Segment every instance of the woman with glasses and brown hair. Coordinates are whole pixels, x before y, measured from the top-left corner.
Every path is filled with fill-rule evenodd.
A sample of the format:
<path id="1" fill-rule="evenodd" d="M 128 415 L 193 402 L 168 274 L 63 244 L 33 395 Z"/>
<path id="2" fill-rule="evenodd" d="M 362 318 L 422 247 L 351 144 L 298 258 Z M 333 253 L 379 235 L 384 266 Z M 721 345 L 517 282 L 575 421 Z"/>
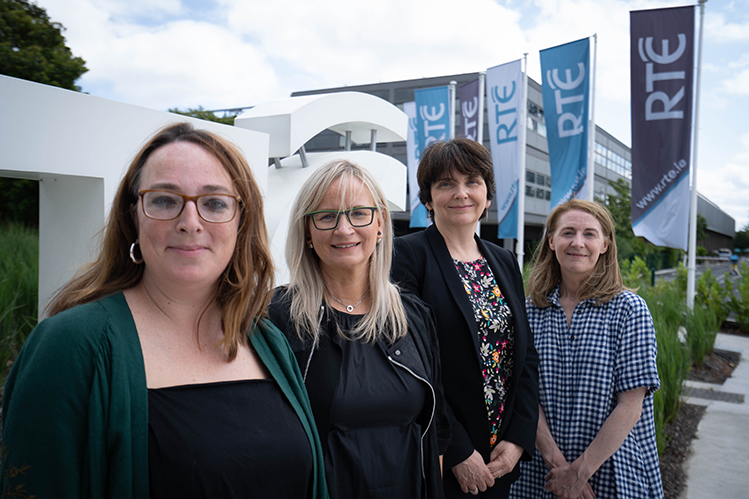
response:
<path id="1" fill-rule="evenodd" d="M 0 490 L 24 497 L 127 498 L 161 497 L 200 498 L 327 497 L 320 444 L 298 367 L 282 333 L 264 318 L 273 282 L 273 271 L 263 213 L 262 195 L 243 156 L 234 146 L 216 135 L 181 122 L 158 131 L 136 155 L 116 193 L 98 258 L 59 291 L 47 310 L 50 316 L 35 328 L 15 362 L 7 382 L 3 404 L 3 467 Z"/>
<path id="2" fill-rule="evenodd" d="M 431 311 L 411 293 L 401 295 L 389 280 L 392 246 L 391 219 L 384 194 L 368 171 L 345 160 L 322 166 L 304 183 L 293 205 L 285 255 L 292 275 L 289 285 L 278 289 L 269 308 L 270 319 L 286 333 L 303 373 L 323 447 L 327 480 L 332 498 L 341 499 L 442 497 L 440 458 L 449 437 L 439 384 L 439 358 Z"/>

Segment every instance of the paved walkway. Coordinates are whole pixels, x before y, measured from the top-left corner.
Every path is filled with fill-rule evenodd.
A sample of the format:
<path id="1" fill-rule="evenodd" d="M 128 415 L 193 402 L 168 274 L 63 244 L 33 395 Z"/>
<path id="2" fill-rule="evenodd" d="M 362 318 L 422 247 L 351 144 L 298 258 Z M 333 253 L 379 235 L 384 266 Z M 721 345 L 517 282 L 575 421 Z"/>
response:
<path id="1" fill-rule="evenodd" d="M 684 469 L 687 475 L 687 486 L 679 498 L 686 499 L 749 498 L 749 338 L 719 333 L 714 348 L 742 353 L 741 361 L 724 385 L 687 381 L 687 386 L 692 388 L 692 392 L 685 400 L 691 404 L 707 406 L 706 412 L 698 427 L 697 436 L 692 442 L 690 455 L 684 464 Z"/>

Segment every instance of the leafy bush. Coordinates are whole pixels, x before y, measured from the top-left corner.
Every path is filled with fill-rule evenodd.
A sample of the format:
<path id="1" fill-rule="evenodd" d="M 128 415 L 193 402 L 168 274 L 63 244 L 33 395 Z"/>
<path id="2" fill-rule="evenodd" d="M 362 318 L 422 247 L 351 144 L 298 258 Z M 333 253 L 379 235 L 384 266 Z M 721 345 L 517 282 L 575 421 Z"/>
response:
<path id="1" fill-rule="evenodd" d="M 742 331 L 749 332 L 749 266 L 746 262 L 742 262 L 739 268 L 740 279 L 737 283 L 737 294 L 732 294 L 731 301 L 731 307 L 736 316 L 736 320 Z"/>
<path id="2" fill-rule="evenodd" d="M 696 285 L 695 303 L 708 307 L 716 317 L 719 325 L 723 323 L 729 315 L 731 308 L 731 303 L 730 299 L 733 294 L 733 285 L 726 275 L 723 287 L 713 275 L 710 269 L 706 269 L 701 276 Z"/>
<path id="3" fill-rule="evenodd" d="M 646 262 L 639 257 L 635 257 L 633 261 L 626 261 L 621 264 L 621 271 L 624 285 L 632 289 L 638 289 L 649 284 L 651 281 L 651 272 L 646 263 Z"/>

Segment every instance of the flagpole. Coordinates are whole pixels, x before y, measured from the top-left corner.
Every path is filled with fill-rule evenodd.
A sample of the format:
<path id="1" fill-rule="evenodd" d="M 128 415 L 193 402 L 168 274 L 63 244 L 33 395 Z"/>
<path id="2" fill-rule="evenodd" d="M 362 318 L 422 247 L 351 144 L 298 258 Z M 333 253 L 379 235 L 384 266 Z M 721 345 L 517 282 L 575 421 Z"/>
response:
<path id="1" fill-rule="evenodd" d="M 477 113 L 478 113 L 477 122 L 478 129 L 477 132 L 477 142 L 483 146 L 483 128 L 484 106 L 485 82 L 486 72 L 484 71 L 479 72 L 478 108 Z M 479 220 L 476 225 L 475 232 L 480 238 L 481 235 L 481 221 Z"/>
<path id="2" fill-rule="evenodd" d="M 484 105 L 485 86 L 486 72 L 482 70 L 479 74 L 478 105 L 478 117 L 477 124 L 478 128 L 477 133 L 477 138 L 476 140 L 478 143 L 483 145 L 483 138 L 484 116 Z"/>
<path id="3" fill-rule="evenodd" d="M 692 187 L 690 199 L 690 208 L 688 258 L 687 295 L 687 306 L 689 310 L 693 310 L 695 295 L 696 263 L 696 251 L 697 213 L 697 177 L 698 143 L 699 117 L 699 106 L 701 71 L 702 47 L 702 41 L 704 18 L 704 5 L 707 0 L 699 0 L 700 14 L 700 19 L 698 45 L 697 77 L 696 82 L 695 93 L 694 136 L 693 158 L 692 165 Z"/>
<path id="4" fill-rule="evenodd" d="M 457 82 L 453 80 L 449 82 L 448 86 L 449 90 L 449 111 L 450 115 L 449 126 L 449 139 L 453 139 L 455 137 L 456 123 L 455 117 L 456 107 Z"/>
<path id="5" fill-rule="evenodd" d="M 527 120 L 527 57 L 528 53 L 524 53 L 522 100 L 522 109 L 520 115 L 520 168 L 517 197 L 518 221 L 517 234 L 516 253 L 519 267 L 522 273 L 524 262 L 524 243 L 525 199 L 525 182 L 526 160 Z"/>
<path id="6" fill-rule="evenodd" d="M 593 35 L 593 59 L 591 81 L 590 115 L 588 145 L 586 181 L 588 186 L 587 199 L 594 202 L 594 197 L 595 167 L 594 158 L 595 138 L 596 132 L 594 115 L 595 109 L 595 85 L 597 69 L 597 33 Z"/>

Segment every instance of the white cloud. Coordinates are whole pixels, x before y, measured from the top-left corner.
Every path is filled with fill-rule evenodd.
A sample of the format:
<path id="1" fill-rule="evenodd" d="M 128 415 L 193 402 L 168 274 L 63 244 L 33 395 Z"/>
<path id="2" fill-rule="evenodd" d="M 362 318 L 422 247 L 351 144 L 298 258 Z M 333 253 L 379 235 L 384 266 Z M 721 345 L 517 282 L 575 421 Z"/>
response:
<path id="1" fill-rule="evenodd" d="M 733 77 L 724 81 L 723 84 L 726 91 L 732 94 L 738 94 L 749 95 L 749 69 L 745 69 L 737 74 Z"/>
<path id="2" fill-rule="evenodd" d="M 727 43 L 741 41 L 749 41 L 749 17 L 745 14 L 749 8 L 749 2 L 740 2 L 745 4 L 738 13 L 737 11 L 727 22 L 725 15 L 721 12 L 714 12 L 709 3 L 706 5 L 704 26 L 705 36 L 720 42 Z"/>
<path id="3" fill-rule="evenodd" d="M 701 154 L 701 162 L 698 166 L 698 191 L 706 196 L 736 220 L 736 229 L 739 230 L 749 222 L 749 204 L 747 204 L 747 194 L 749 190 L 749 131 L 740 136 L 739 142 L 742 148 L 733 154 L 725 164 L 716 164 L 710 160 L 710 156 Z"/>
<path id="4" fill-rule="evenodd" d="M 224 0 L 228 24 L 232 30 L 246 35 L 257 41 L 261 49 L 306 75 L 315 75 L 322 86 L 338 86 L 476 71 L 523 55 L 524 37 L 517 25 L 518 14 L 489 0 L 465 0 L 458 9 L 454 3 L 446 0 L 415 0 L 411 1 L 387 0 L 361 8 L 352 8 L 352 2 L 337 0 L 270 2 L 262 4 L 237 0 Z"/>

